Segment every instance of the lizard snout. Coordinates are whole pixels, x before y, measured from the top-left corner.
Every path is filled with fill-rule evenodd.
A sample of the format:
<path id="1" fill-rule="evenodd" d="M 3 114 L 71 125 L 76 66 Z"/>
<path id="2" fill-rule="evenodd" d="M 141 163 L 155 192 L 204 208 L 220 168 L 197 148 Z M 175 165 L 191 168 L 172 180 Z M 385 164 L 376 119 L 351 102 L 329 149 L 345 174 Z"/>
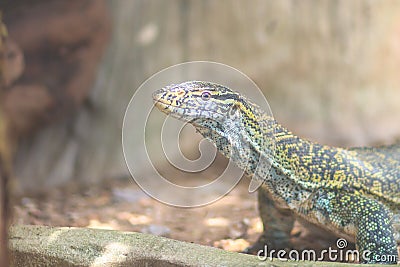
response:
<path id="1" fill-rule="evenodd" d="M 158 101 L 159 100 L 165 95 L 166 91 L 163 87 L 162 89 L 159 89 L 154 92 L 153 91 L 152 97 L 154 101 Z"/>

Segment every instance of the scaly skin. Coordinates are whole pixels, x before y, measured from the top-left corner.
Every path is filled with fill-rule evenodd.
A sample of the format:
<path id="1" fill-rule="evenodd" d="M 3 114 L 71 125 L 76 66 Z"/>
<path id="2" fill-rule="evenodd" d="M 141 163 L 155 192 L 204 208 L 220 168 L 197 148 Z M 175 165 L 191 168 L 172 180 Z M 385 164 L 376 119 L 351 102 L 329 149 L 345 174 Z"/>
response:
<path id="1" fill-rule="evenodd" d="M 156 105 L 160 110 L 181 120 L 188 121 L 206 138 L 215 144 L 219 151 L 232 160 L 249 175 L 264 182 L 259 190 L 259 202 L 260 214 L 264 224 L 264 232 L 257 243 L 248 249 L 248 253 L 256 251 L 266 244 L 277 249 L 290 247 L 289 236 L 293 223 L 292 215 L 302 218 L 319 227 L 355 242 L 360 254 L 370 251 L 369 259 L 361 259 L 366 263 L 396 263 L 398 257 L 396 239 L 399 241 L 400 232 L 392 226 L 399 224 L 400 210 L 400 146 L 377 148 L 361 148 L 345 149 L 321 145 L 297 137 L 268 116 L 255 104 L 241 95 L 221 85 L 207 82 L 193 81 L 176 85 L 172 85 L 154 92 L 153 97 Z M 380 261 L 383 255 L 388 259 L 389 254 L 393 256 L 387 261 Z"/>

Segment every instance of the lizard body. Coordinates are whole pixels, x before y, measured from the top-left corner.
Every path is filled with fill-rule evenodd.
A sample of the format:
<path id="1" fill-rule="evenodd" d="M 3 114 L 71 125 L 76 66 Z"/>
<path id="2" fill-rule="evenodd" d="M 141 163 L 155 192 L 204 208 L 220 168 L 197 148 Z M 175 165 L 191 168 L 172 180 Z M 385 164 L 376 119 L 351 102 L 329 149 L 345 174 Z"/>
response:
<path id="1" fill-rule="evenodd" d="M 398 260 L 396 240 L 400 241 L 399 231 L 393 227 L 393 220 L 400 220 L 400 145 L 377 148 L 356 148 L 346 149 L 327 146 L 301 139 L 276 122 L 272 117 L 268 116 L 255 104 L 238 93 L 224 86 L 207 82 L 193 81 L 167 87 L 154 92 L 153 97 L 156 105 L 160 110 L 181 120 L 188 121 L 206 138 L 216 145 L 217 149 L 242 169 L 250 176 L 260 179 L 263 183 L 259 191 L 259 207 L 265 230 L 259 241 L 247 250 L 252 253 L 267 243 L 278 249 L 288 246 L 288 236 L 294 221 L 288 220 L 288 227 L 275 221 L 273 207 L 279 206 L 284 217 L 293 214 L 319 227 L 354 241 L 360 253 L 370 251 L 369 258 L 363 261 L 369 263 L 380 262 L 382 255 L 393 255 L 392 260 L 382 263 L 394 263 Z"/>

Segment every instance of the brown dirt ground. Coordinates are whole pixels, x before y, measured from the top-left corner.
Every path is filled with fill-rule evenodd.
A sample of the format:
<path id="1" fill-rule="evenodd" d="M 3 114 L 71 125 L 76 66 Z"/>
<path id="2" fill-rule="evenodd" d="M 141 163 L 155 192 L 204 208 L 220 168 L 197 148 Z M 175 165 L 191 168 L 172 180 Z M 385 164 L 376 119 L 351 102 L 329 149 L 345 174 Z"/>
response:
<path id="1" fill-rule="evenodd" d="M 78 190 L 70 186 L 53 189 L 46 193 L 36 196 L 18 198 L 15 202 L 13 210 L 13 224 L 31 224 L 40 225 L 85 227 L 142 232 L 165 236 L 174 239 L 223 248 L 232 251 L 240 251 L 256 240 L 262 229 L 262 225 L 258 215 L 256 204 L 256 195 L 247 193 L 248 184 L 243 181 L 226 196 L 213 204 L 197 208 L 179 208 L 168 206 L 150 197 L 143 192 L 132 179 L 112 180 L 103 186 L 96 186 L 83 190 Z"/>
<path id="2" fill-rule="evenodd" d="M 176 208 L 161 203 L 145 194 L 132 179 L 114 179 L 101 186 L 93 186 L 84 190 L 78 190 L 72 185 L 54 189 L 40 195 L 28 197 L 27 196 L 16 199 L 13 209 L 13 224 L 30 224 L 39 225 L 84 227 L 141 232 L 164 236 L 174 239 L 222 248 L 231 251 L 241 251 L 254 242 L 262 231 L 262 223 L 258 216 L 256 194 L 248 194 L 248 179 L 244 179 L 227 195 L 216 202 L 206 206 L 197 208 Z M 312 233 L 307 229 L 296 223 L 292 233 L 292 240 L 296 249 L 312 248 L 316 249 L 327 248 L 335 244 L 337 240 L 320 234 Z"/>

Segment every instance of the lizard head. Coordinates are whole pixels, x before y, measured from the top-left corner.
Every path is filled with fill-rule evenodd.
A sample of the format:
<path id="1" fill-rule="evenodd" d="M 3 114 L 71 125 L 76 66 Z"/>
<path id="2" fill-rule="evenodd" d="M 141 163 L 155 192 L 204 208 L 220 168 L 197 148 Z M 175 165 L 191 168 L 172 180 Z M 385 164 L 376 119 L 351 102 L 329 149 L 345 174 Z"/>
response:
<path id="1" fill-rule="evenodd" d="M 165 113 L 181 120 L 192 122 L 199 120 L 211 120 L 216 122 L 223 123 L 229 115 L 233 115 L 235 110 L 242 105 L 242 97 L 237 93 L 224 86 L 210 82 L 194 81 L 190 81 L 179 84 L 170 85 L 158 90 L 153 93 L 153 98 L 155 102 L 155 106 Z"/>
<path id="2" fill-rule="evenodd" d="M 199 133 L 215 144 L 218 149 L 226 156 L 234 160 L 237 165 L 251 174 L 257 167 L 253 163 L 258 161 L 249 164 L 249 156 L 258 157 L 254 153 L 269 151 L 273 142 L 267 142 L 273 134 L 273 130 L 274 122 L 272 117 L 265 116 L 265 112 L 255 104 L 238 93 L 222 85 L 209 82 L 195 81 L 191 81 L 178 84 L 170 85 L 158 90 L 153 93 L 153 98 L 155 102 L 155 106 L 163 112 L 176 118 L 191 123 Z"/>

